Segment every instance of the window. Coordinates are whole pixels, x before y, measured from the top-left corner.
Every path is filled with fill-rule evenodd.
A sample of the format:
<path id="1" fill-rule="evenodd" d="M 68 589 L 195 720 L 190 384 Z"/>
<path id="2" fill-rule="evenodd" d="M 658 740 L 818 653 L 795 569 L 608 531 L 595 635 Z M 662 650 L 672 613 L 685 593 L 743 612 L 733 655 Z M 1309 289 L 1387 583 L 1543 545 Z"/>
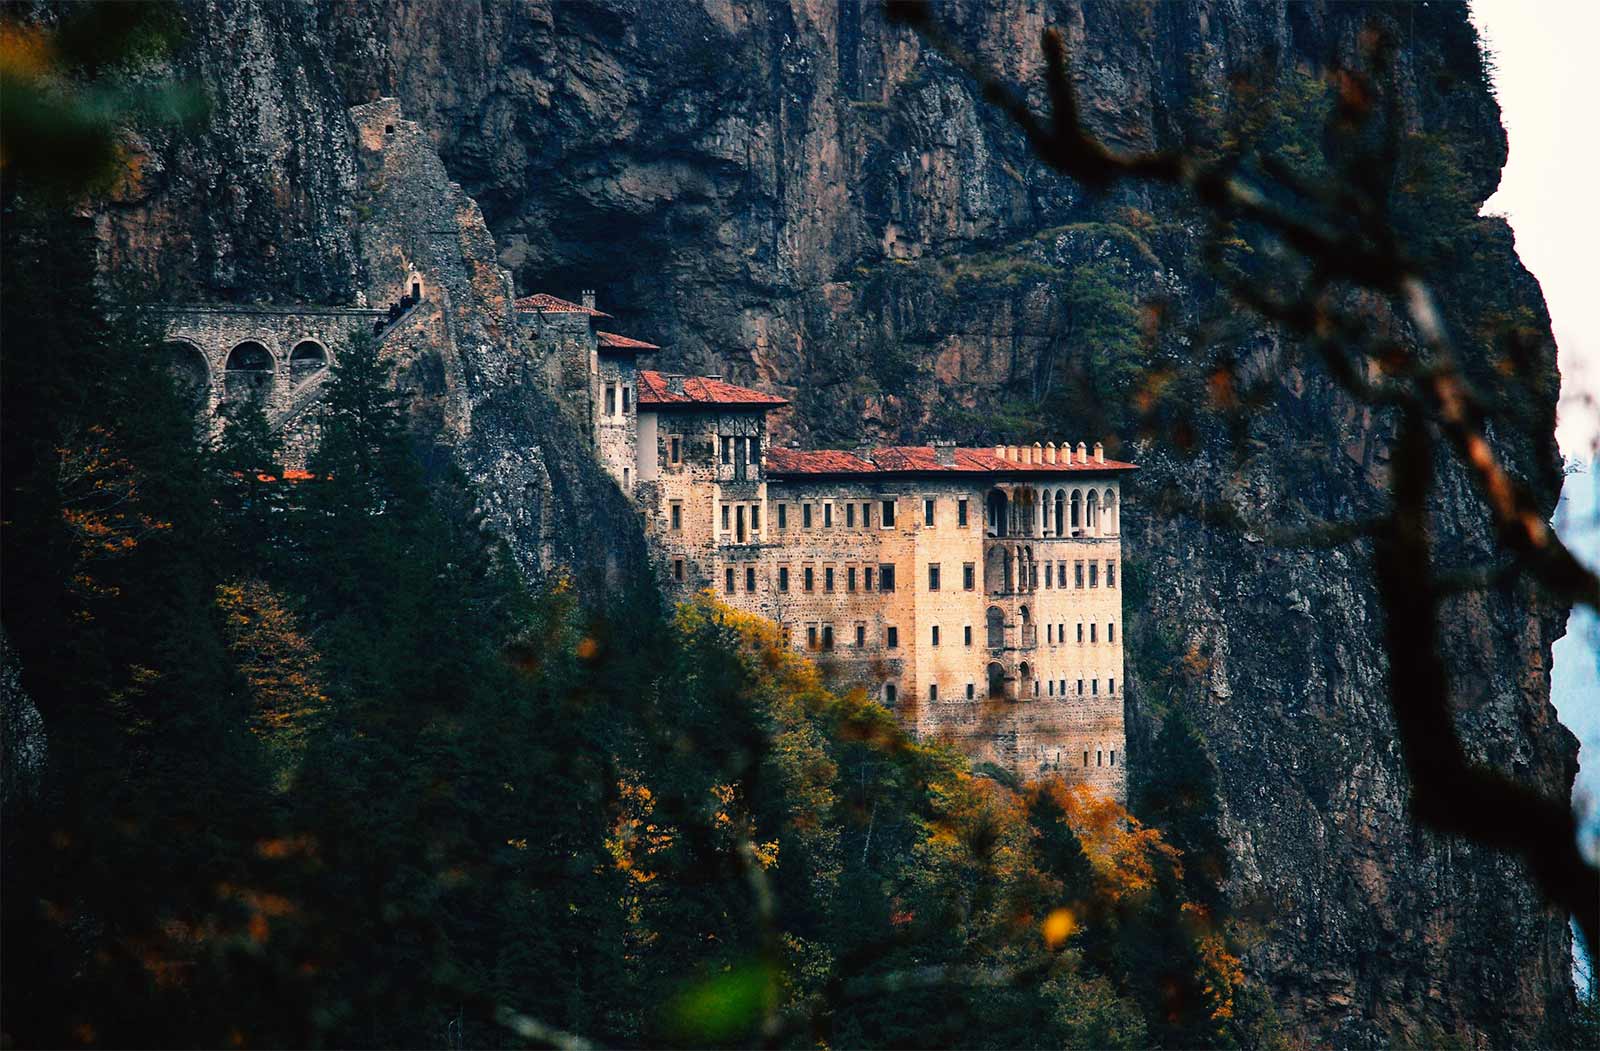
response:
<path id="1" fill-rule="evenodd" d="M 1105 569 L 1106 573 L 1106 588 L 1116 588 L 1116 563 L 1113 561 L 1107 561 Z"/>
<path id="2" fill-rule="evenodd" d="M 875 571 L 873 567 L 868 566 L 863 568 L 863 590 L 870 592 L 874 590 L 874 575 Z"/>
<path id="3" fill-rule="evenodd" d="M 1107 627 L 1107 642 L 1110 643 L 1115 642 L 1115 626 L 1114 622 L 1108 622 Z"/>
<path id="4" fill-rule="evenodd" d="M 1059 680 L 1059 695 L 1063 697 L 1067 695 L 1067 680 Z"/>
<path id="5" fill-rule="evenodd" d="M 675 435 L 669 436 L 669 462 L 673 465 L 677 465 L 681 464 L 682 454 L 682 441 L 681 436 Z"/>
<path id="6" fill-rule="evenodd" d="M 1062 560 L 1057 563 L 1057 576 L 1058 586 L 1062 588 L 1067 588 L 1067 568 L 1065 560 Z"/>
<path id="7" fill-rule="evenodd" d="M 725 572 L 726 584 L 726 588 L 727 592 L 732 593 L 735 589 L 735 570 L 732 566 L 726 568 Z"/>
<path id="8" fill-rule="evenodd" d="M 817 624 L 807 624 L 807 648 L 813 651 L 817 650 L 819 645 L 818 628 Z"/>
<path id="9" fill-rule="evenodd" d="M 731 505 L 724 504 L 721 508 L 721 527 L 724 532 L 730 530 L 731 512 Z"/>
<path id="10" fill-rule="evenodd" d="M 886 628 L 885 641 L 886 647 L 890 649 L 894 649 L 898 647 L 898 634 L 897 627 L 891 626 Z"/>
<path id="11" fill-rule="evenodd" d="M 1028 585 L 1031 590 L 1038 590 L 1038 571 L 1039 567 L 1037 562 L 1030 562 L 1028 566 Z"/>
<path id="12" fill-rule="evenodd" d="M 882 528 L 888 529 L 895 527 L 895 501 L 891 500 L 882 500 L 881 505 L 880 524 Z"/>
<path id="13" fill-rule="evenodd" d="M 782 530 L 787 529 L 787 505 L 781 502 L 776 505 L 777 517 L 777 529 Z"/>
<path id="14" fill-rule="evenodd" d="M 857 583 L 857 571 L 856 567 L 852 566 L 847 568 L 846 573 L 846 588 L 847 592 L 855 592 Z"/>
<path id="15" fill-rule="evenodd" d="M 630 410 L 631 404 L 631 389 L 625 385 L 621 387 L 621 409 L 623 414 L 627 414 Z"/>
<path id="16" fill-rule="evenodd" d="M 1048 682 L 1047 695 L 1054 696 L 1054 679 Z"/>
<path id="17" fill-rule="evenodd" d="M 1098 696 L 1098 679 L 1090 679 L 1091 695 Z"/>
<path id="18" fill-rule="evenodd" d="M 1084 626 L 1080 621 L 1077 625 L 1077 643 L 1082 644 L 1084 640 Z"/>
<path id="19" fill-rule="evenodd" d="M 630 485 L 630 469 L 624 466 L 623 471 L 623 486 L 624 490 L 628 489 Z"/>
<path id="20" fill-rule="evenodd" d="M 940 564 L 934 563 L 928 564 L 928 591 L 940 591 Z"/>
<path id="21" fill-rule="evenodd" d="M 1035 680 L 1033 684 L 1033 692 L 1036 697 L 1040 695 L 1040 680 Z"/>
<path id="22" fill-rule="evenodd" d="M 971 625 L 965 625 L 963 630 L 964 640 L 964 645 L 970 648 L 973 644 L 973 634 Z"/>
<path id="23" fill-rule="evenodd" d="M 835 587 L 835 570 L 833 566 L 829 566 L 824 568 L 824 591 L 830 593 L 834 591 Z"/>
<path id="24" fill-rule="evenodd" d="M 1107 691 L 1108 695 L 1115 695 L 1115 678 L 1108 678 L 1108 689 Z"/>
<path id="25" fill-rule="evenodd" d="M 833 626 L 829 624 L 822 625 L 822 649 L 826 651 L 831 651 L 834 647 L 834 641 Z"/>
<path id="26" fill-rule="evenodd" d="M 1045 587 L 1048 589 L 1052 587 L 1052 575 L 1053 564 L 1048 562 L 1045 565 Z"/>
<path id="27" fill-rule="evenodd" d="M 861 524 L 863 528 L 871 528 L 871 502 L 863 502 L 861 505 Z"/>
<path id="28" fill-rule="evenodd" d="M 736 521 L 736 538 L 738 542 L 742 543 L 746 541 L 746 507 L 740 504 L 736 509 L 735 519 Z"/>
<path id="29" fill-rule="evenodd" d="M 963 588 L 967 591 L 971 591 L 975 589 L 975 563 L 969 562 L 963 564 Z"/>
<path id="30" fill-rule="evenodd" d="M 1096 765 L 1099 766 L 1103 765 L 1102 762 L 1102 754 L 1103 754 L 1101 750 L 1096 750 Z"/>
<path id="31" fill-rule="evenodd" d="M 833 505 L 830 501 L 823 504 L 823 527 L 830 528 L 834 525 L 833 518 Z"/>
<path id="32" fill-rule="evenodd" d="M 895 566 L 891 564 L 882 564 L 879 568 L 879 590 L 883 592 L 893 592 L 895 588 Z"/>
<path id="33" fill-rule="evenodd" d="M 928 699 L 931 701 L 937 701 L 938 697 L 938 688 L 936 683 L 929 683 L 929 695 Z"/>
<path id="34" fill-rule="evenodd" d="M 972 700 L 975 698 L 975 684 L 969 681 L 966 685 L 966 700 Z"/>
<path id="35" fill-rule="evenodd" d="M 897 696 L 897 690 L 895 684 L 891 683 L 885 683 L 884 688 L 884 702 L 886 706 L 892 707 L 896 704 Z"/>
<path id="36" fill-rule="evenodd" d="M 786 565 L 778 568 L 778 590 L 785 593 L 789 591 L 789 569 Z"/>
<path id="37" fill-rule="evenodd" d="M 681 531 L 682 527 L 682 511 L 683 509 L 681 501 L 675 501 L 670 504 L 670 528 L 674 531 Z"/>
<path id="38" fill-rule="evenodd" d="M 1083 751 L 1083 766 L 1087 767 L 1088 763 L 1088 751 Z"/>
<path id="39" fill-rule="evenodd" d="M 846 518 L 845 523 L 847 528 L 854 528 L 856 517 L 856 506 L 853 502 L 845 504 L 845 514 Z"/>
<path id="40" fill-rule="evenodd" d="M 684 560 L 680 558 L 673 561 L 673 578 L 680 582 L 684 580 Z"/>
<path id="41" fill-rule="evenodd" d="M 759 530 L 761 523 L 761 504 L 752 504 L 750 507 L 750 523 L 752 531 Z"/>
<path id="42" fill-rule="evenodd" d="M 940 630 L 939 626 L 935 625 L 931 627 L 931 645 L 934 647 L 938 647 L 940 643 Z"/>
<path id="43" fill-rule="evenodd" d="M 730 466 L 733 462 L 733 439 L 729 436 L 722 437 L 721 454 L 721 462 Z"/>
<path id="44" fill-rule="evenodd" d="M 865 624 L 859 623 L 855 627 L 855 644 L 857 648 L 864 648 L 866 644 L 866 629 Z"/>
<path id="45" fill-rule="evenodd" d="M 1091 562 L 1088 567 L 1089 573 L 1089 586 L 1097 589 L 1099 581 L 1099 562 Z"/>
<path id="46" fill-rule="evenodd" d="M 1055 643 L 1054 632 L 1054 624 L 1047 624 L 1047 643 L 1052 645 Z"/>
<path id="47" fill-rule="evenodd" d="M 617 393 L 615 385 L 607 384 L 605 388 L 605 415 L 616 415 L 616 397 Z"/>
<path id="48" fill-rule="evenodd" d="M 1081 589 L 1084 585 L 1084 564 L 1082 561 L 1074 562 L 1074 576 L 1075 582 L 1074 586 Z"/>
<path id="49" fill-rule="evenodd" d="M 1084 680 L 1080 678 L 1077 682 L 1077 695 L 1081 697 L 1084 693 Z"/>
<path id="50" fill-rule="evenodd" d="M 965 497 L 958 500 L 958 526 L 965 527 L 968 525 L 968 501 Z"/>
<path id="51" fill-rule="evenodd" d="M 803 567 L 803 589 L 806 593 L 814 591 L 814 568 L 810 566 Z"/>
<path id="52" fill-rule="evenodd" d="M 801 504 L 802 520 L 802 528 L 809 529 L 812 527 L 812 505 L 808 503 Z"/>
<path id="53" fill-rule="evenodd" d="M 759 463 L 759 439 L 753 436 L 745 438 L 746 463 L 751 467 L 756 467 Z"/>
<path id="54" fill-rule="evenodd" d="M 1109 766 L 1113 767 L 1115 766 L 1116 750 L 1109 750 Z"/>
<path id="55" fill-rule="evenodd" d="M 745 585 L 747 592 L 756 592 L 756 570 L 754 566 L 748 566 L 745 572 Z"/>
<path id="56" fill-rule="evenodd" d="M 923 510 L 924 526 L 935 526 L 935 498 L 924 498 L 923 503 Z"/>
<path id="57" fill-rule="evenodd" d="M 1091 644 L 1097 642 L 1097 624 L 1091 623 L 1089 626 L 1089 640 Z"/>

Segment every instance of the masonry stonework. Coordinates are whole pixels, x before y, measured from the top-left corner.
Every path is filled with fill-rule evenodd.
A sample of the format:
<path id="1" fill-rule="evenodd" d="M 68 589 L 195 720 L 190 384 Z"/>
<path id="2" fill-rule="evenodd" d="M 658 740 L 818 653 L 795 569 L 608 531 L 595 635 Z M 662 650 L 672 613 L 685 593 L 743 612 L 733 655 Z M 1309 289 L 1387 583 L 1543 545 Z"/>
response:
<path id="1" fill-rule="evenodd" d="M 475 204 L 452 183 L 445 188 L 454 229 L 440 228 L 435 210 L 443 173 L 424 135 L 387 99 L 351 110 L 374 217 L 361 239 L 370 297 L 395 306 L 178 306 L 165 310 L 171 365 L 194 393 L 197 410 L 213 420 L 230 400 L 255 399 L 285 435 L 290 468 L 303 466 L 316 438 L 316 402 L 329 369 L 357 331 L 372 331 L 436 434 L 466 434 L 469 420 L 518 386 L 554 405 L 569 433 L 590 450 L 643 519 L 649 558 L 667 596 L 678 600 L 707 589 L 728 605 L 777 621 L 793 646 L 810 654 L 838 688 L 860 688 L 885 705 L 919 738 L 947 740 L 981 763 L 993 763 L 1026 778 L 1056 771 L 1120 797 L 1125 793 L 1119 479 L 1135 465 L 1112 461 L 1086 443 L 969 449 L 951 445 L 813 451 L 771 447 L 766 416 L 785 399 L 709 377 L 672 376 L 639 366 L 658 346 L 598 328 L 609 317 L 586 291 L 577 303 L 542 293 L 512 299 L 508 274 L 488 263 L 493 247 Z M 536 521 L 543 537 L 557 493 L 547 471 L 488 472 L 490 522 Z"/>

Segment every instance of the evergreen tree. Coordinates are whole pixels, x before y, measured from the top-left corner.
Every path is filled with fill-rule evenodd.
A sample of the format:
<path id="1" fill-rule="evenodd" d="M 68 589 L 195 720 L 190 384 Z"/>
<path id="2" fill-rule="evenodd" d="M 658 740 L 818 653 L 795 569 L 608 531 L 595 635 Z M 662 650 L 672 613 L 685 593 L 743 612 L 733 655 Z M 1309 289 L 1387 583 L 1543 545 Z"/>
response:
<path id="1" fill-rule="evenodd" d="M 1149 761 L 1140 766 L 1132 809 L 1147 824 L 1162 830 L 1168 842 L 1183 853 L 1184 890 L 1190 899 L 1218 913 L 1224 906 L 1224 889 L 1228 873 L 1228 854 L 1220 827 L 1220 810 L 1216 769 L 1198 732 L 1183 713 L 1175 710 L 1166 716 L 1152 748 Z"/>

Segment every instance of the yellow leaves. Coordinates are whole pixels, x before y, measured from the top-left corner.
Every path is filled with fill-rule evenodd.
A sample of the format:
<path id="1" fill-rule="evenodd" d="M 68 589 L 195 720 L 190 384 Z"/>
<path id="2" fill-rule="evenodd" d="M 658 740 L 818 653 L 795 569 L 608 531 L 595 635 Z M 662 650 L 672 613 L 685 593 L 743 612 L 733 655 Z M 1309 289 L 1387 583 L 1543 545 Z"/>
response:
<path id="1" fill-rule="evenodd" d="M 674 839 L 673 829 L 660 827 L 653 820 L 655 805 L 653 792 L 631 772 L 625 771 L 617 784 L 618 802 L 617 812 L 612 824 L 612 834 L 605 839 L 605 846 L 616 868 L 625 874 L 633 884 L 642 886 L 655 880 L 658 874 L 652 867 L 651 858 L 670 848 Z"/>
<path id="2" fill-rule="evenodd" d="M 1234 994 L 1246 981 L 1240 958 L 1229 952 L 1225 937 L 1214 925 L 1207 909 L 1194 903 L 1186 903 L 1181 907 L 1184 917 L 1195 932 L 1194 942 L 1201 960 L 1199 977 L 1210 1008 L 1211 1017 L 1218 1022 L 1231 1018 L 1234 1013 Z"/>
<path id="3" fill-rule="evenodd" d="M 1158 864 L 1166 864 L 1181 874 L 1181 853 L 1165 841 L 1158 830 L 1146 828 L 1123 807 L 1085 784 L 1069 785 L 1057 778 L 1040 784 L 1033 791 L 1049 794 L 1061 808 L 1077 836 L 1098 880 L 1098 890 L 1112 905 L 1142 895 L 1155 885 Z"/>
<path id="4" fill-rule="evenodd" d="M 1052 951 L 1060 949 L 1078 928 L 1078 924 L 1075 914 L 1069 908 L 1061 907 L 1051 911 L 1040 926 L 1045 944 Z"/>
<path id="5" fill-rule="evenodd" d="M 257 580 L 227 582 L 216 589 L 214 605 L 221 615 L 226 644 L 256 703 L 255 732 L 297 743 L 311 717 L 328 702 L 315 668 L 321 657 L 299 631 L 296 618 L 269 586 Z"/>

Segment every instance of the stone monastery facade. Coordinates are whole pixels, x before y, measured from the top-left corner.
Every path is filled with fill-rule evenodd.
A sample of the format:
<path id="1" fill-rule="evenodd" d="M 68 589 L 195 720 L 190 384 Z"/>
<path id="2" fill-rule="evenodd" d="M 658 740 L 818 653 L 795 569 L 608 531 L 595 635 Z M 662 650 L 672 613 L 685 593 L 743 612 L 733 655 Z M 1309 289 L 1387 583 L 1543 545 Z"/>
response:
<path id="1" fill-rule="evenodd" d="M 449 183 L 422 129 L 402 119 L 392 99 L 352 109 L 366 181 L 378 202 L 367 293 L 383 307 L 172 306 L 165 310 L 170 364 L 210 419 L 230 400 L 257 399 L 285 438 L 290 470 L 302 466 L 316 439 L 318 394 L 355 330 L 373 332 L 386 356 L 409 365 L 397 381 L 462 393 L 438 400 L 431 422 L 447 434 L 466 435 L 474 392 L 527 383 L 541 387 L 639 511 L 662 587 L 671 599 L 708 589 L 732 607 L 770 618 L 840 686 L 865 688 L 920 738 L 947 738 L 973 757 L 1030 778 L 1054 770 L 1120 797 L 1125 793 L 1120 482 L 1135 465 L 1106 459 L 1098 443 L 964 448 L 949 445 L 801 451 L 772 444 L 767 418 L 785 399 L 708 376 L 673 375 L 644 367 L 658 346 L 611 332 L 591 293 L 574 302 L 543 294 L 512 298 L 509 277 L 489 263 L 495 246 L 472 201 Z M 436 218 L 442 193 L 458 227 L 446 237 Z M 530 483 L 498 486 L 536 502 L 542 490 Z M 502 494 L 494 508 L 501 517 L 519 512 Z"/>
<path id="2" fill-rule="evenodd" d="M 587 293 L 579 304 L 540 294 L 516 300 L 521 323 L 544 344 L 562 347 L 561 389 L 583 398 L 598 457 L 642 514 L 662 586 L 675 598 L 708 589 L 730 606 L 774 620 L 840 684 L 862 686 L 896 712 L 917 736 L 950 738 L 973 756 L 1028 776 L 1058 770 L 1121 796 L 1124 788 L 1123 657 L 1119 480 L 1136 465 L 1106 459 L 1101 445 L 959 448 L 951 443 L 842 451 L 778 448 L 769 440 L 767 414 L 788 404 L 780 397 L 708 377 L 670 375 L 643 367 L 640 360 L 658 347 L 599 329 L 606 316 Z"/>

